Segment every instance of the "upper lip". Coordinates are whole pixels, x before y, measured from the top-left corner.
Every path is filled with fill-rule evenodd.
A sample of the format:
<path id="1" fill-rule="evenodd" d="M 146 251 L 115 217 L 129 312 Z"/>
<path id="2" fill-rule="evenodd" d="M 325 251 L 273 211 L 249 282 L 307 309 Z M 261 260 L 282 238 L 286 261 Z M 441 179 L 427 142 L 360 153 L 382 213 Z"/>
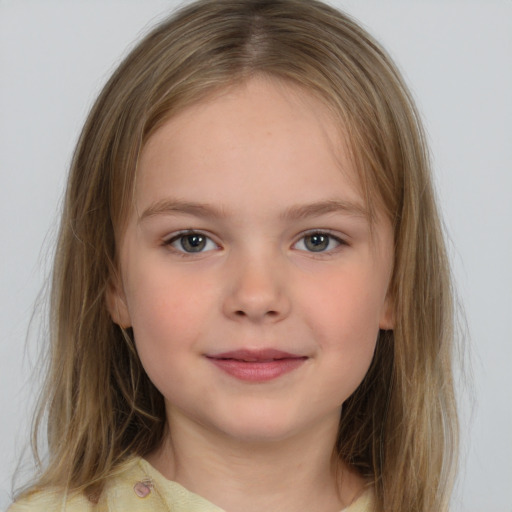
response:
<path id="1" fill-rule="evenodd" d="M 292 359 L 306 358 L 306 356 L 291 353 L 275 349 L 260 349 L 256 350 L 242 349 L 214 354 L 206 357 L 213 359 L 229 359 L 250 362 L 259 362 L 294 358 Z"/>

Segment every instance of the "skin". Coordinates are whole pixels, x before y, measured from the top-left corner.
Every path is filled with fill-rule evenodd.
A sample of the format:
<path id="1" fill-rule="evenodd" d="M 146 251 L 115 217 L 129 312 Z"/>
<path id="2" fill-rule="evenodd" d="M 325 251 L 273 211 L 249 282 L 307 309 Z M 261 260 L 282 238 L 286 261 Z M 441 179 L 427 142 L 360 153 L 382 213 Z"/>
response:
<path id="1" fill-rule="evenodd" d="M 372 239 L 357 179 L 339 129 L 326 107 L 317 99 L 297 86 L 259 77 L 222 91 L 172 117 L 150 138 L 141 155 L 134 206 L 119 241 L 120 280 L 113 285 L 109 295 L 109 309 L 116 324 L 133 328 L 138 353 L 149 377 L 164 396 L 170 433 L 159 450 L 147 458 L 160 472 L 229 511 L 341 510 L 360 494 L 365 481 L 343 462 L 333 463 L 332 453 L 343 402 L 351 395 L 366 374 L 374 352 L 379 329 L 392 329 L 392 311 L 387 292 L 392 269 L 393 241 L 391 225 L 383 216 L 377 218 Z M 211 361 L 216 354 L 240 349 L 255 350 L 273 348 L 303 358 L 296 369 L 266 381 L 245 381 L 226 373 Z M 182 246 L 184 230 L 193 230 L 206 243 L 199 252 L 189 252 Z"/>

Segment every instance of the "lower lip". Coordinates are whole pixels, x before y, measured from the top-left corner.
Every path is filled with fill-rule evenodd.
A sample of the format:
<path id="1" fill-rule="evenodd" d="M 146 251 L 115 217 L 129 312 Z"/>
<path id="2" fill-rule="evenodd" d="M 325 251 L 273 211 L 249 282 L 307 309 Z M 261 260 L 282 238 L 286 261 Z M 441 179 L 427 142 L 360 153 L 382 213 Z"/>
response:
<path id="1" fill-rule="evenodd" d="M 263 382 L 275 379 L 300 367 L 304 363 L 307 358 L 302 357 L 300 358 L 287 358 L 268 361 L 260 361 L 250 362 L 233 359 L 223 359 L 209 358 L 210 361 L 226 373 L 240 380 L 255 382 Z"/>

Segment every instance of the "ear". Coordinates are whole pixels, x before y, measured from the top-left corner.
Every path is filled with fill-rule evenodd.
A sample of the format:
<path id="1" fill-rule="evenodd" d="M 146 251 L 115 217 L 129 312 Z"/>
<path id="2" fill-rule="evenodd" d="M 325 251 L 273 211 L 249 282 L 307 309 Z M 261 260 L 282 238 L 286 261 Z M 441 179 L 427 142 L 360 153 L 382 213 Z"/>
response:
<path id="1" fill-rule="evenodd" d="M 395 322 L 395 315 L 394 302 L 389 295 L 386 298 L 382 309 L 381 316 L 379 322 L 379 328 L 382 330 L 393 330 Z"/>
<path id="2" fill-rule="evenodd" d="M 119 276 L 114 276 L 109 281 L 106 293 L 106 305 L 113 322 L 123 328 L 127 328 L 131 327 L 131 320 L 126 302 L 124 290 Z"/>

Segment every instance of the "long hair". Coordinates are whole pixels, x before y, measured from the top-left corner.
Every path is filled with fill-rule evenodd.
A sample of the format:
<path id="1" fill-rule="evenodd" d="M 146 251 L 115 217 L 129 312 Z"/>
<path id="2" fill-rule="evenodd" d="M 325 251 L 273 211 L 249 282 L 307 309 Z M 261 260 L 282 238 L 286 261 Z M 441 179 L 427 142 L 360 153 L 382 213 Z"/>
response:
<path id="1" fill-rule="evenodd" d="M 52 281 L 50 367 L 35 429 L 35 446 L 42 421 L 47 417 L 49 457 L 35 487 L 60 486 L 97 496 L 107 478 L 116 472 L 131 455 L 145 456 L 160 445 L 165 431 L 164 399 L 145 374 L 134 347 L 132 333 L 115 326 L 106 309 L 106 293 L 117 268 L 116 238 L 123 228 L 132 200 L 139 154 L 148 138 L 172 115 L 217 90 L 260 74 L 292 82 L 315 94 L 334 112 L 344 129 L 371 216 L 381 207 L 393 224 L 395 256 L 390 291 L 395 313 L 394 331 L 381 331 L 371 367 L 355 393 L 344 403 L 335 451 L 336 455 L 359 469 L 375 486 L 376 511 L 441 512 L 447 509 L 455 467 L 457 440 L 457 419 L 452 376 L 453 310 L 449 268 L 432 186 L 425 137 L 414 103 L 400 74 L 385 51 L 353 19 L 316 0 L 202 0 L 188 5 L 150 32 L 120 65 L 102 91 L 86 121 L 72 161 L 64 205 Z"/>

